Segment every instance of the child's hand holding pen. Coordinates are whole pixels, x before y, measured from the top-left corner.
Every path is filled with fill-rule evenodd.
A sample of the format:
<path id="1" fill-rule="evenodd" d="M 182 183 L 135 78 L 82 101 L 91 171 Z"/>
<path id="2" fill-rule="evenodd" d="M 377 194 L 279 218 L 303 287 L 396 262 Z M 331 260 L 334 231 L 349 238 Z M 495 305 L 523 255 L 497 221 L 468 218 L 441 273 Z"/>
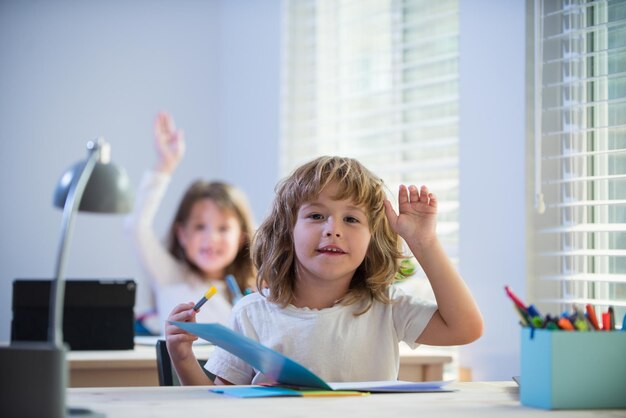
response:
<path id="1" fill-rule="evenodd" d="M 165 332 L 168 351 L 171 357 L 178 360 L 185 360 L 189 358 L 195 358 L 191 347 L 193 342 L 199 338 L 197 336 L 190 334 L 171 324 L 172 321 L 191 322 L 196 322 L 196 314 L 205 303 L 218 291 L 213 285 L 202 297 L 197 303 L 190 302 L 177 305 L 171 312 L 167 319 L 167 323 L 165 327 Z"/>

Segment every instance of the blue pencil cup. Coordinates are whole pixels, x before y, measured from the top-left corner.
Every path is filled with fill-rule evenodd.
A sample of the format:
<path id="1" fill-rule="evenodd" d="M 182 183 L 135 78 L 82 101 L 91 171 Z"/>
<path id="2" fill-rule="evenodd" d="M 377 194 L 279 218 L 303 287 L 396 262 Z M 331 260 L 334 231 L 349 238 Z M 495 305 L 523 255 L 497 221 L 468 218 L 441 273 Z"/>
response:
<path id="1" fill-rule="evenodd" d="M 566 331 L 522 328 L 520 401 L 523 405 L 546 409 L 601 409 L 626 408 L 626 332 L 617 331 L 609 332 L 596 331 L 584 332 L 570 332 Z"/>

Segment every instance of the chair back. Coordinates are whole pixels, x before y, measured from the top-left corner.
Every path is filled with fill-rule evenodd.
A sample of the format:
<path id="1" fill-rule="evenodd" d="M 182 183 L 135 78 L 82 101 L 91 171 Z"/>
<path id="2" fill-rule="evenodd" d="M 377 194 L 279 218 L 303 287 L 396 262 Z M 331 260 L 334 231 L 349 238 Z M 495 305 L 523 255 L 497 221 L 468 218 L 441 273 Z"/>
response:
<path id="1" fill-rule="evenodd" d="M 159 339 L 156 344 L 156 356 L 159 386 L 180 386 L 180 382 L 172 364 L 165 340 Z M 198 362 L 207 376 L 212 380 L 216 377 L 206 370 L 204 366 L 207 360 L 203 359 L 198 359 Z"/>
<path id="2" fill-rule="evenodd" d="M 159 339 L 156 343 L 156 352 L 157 366 L 159 386 L 174 386 L 174 375 L 170 357 L 166 344 L 166 341 Z"/>

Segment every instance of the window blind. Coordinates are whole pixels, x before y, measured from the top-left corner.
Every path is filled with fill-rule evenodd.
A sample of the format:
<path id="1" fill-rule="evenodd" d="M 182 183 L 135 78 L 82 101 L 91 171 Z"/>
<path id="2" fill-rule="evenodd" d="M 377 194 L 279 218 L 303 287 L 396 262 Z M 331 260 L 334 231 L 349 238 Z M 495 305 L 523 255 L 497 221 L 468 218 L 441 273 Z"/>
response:
<path id="1" fill-rule="evenodd" d="M 426 184 L 440 201 L 438 231 L 443 245 L 454 262 L 458 263 L 458 36 L 458 5 L 456 0 L 429 1 L 420 0 L 296 0 L 284 2 L 283 90 L 281 118 L 281 171 L 284 176 L 300 164 L 320 155 L 340 155 L 356 158 L 384 180 L 393 199 L 400 183 Z"/>
<path id="2" fill-rule="evenodd" d="M 535 233 L 534 280 L 530 289 L 534 297 L 555 314 L 564 309 L 571 310 L 571 304 L 593 304 L 604 311 L 610 304 L 616 308 L 616 321 L 620 323 L 626 309 L 626 1 L 538 0 L 534 2 L 535 48 L 535 136 L 536 144 L 537 196 L 545 201 L 545 212 L 540 206 L 534 217 Z"/>

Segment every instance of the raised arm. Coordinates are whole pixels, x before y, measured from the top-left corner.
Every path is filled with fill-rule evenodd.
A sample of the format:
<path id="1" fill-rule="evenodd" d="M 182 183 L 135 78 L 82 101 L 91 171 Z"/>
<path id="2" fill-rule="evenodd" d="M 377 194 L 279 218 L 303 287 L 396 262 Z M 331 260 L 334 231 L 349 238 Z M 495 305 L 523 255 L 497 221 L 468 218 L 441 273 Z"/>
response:
<path id="1" fill-rule="evenodd" d="M 437 198 L 423 185 L 419 190 L 413 184 L 408 187 L 401 185 L 399 190 L 398 199 L 399 214 L 396 213 L 389 201 L 385 201 L 385 210 L 392 229 L 404 239 L 424 271 L 432 287 L 438 307 L 438 309 L 416 342 L 431 345 L 457 345 L 469 343 L 479 338 L 483 331 L 483 319 L 476 303 L 468 288 L 446 254 L 437 237 L 436 230 Z"/>
<path id="2" fill-rule="evenodd" d="M 154 136 L 157 161 L 154 170 L 146 172 L 143 176 L 138 189 L 133 212 L 126 217 L 124 226 L 143 269 L 146 271 L 148 279 L 160 285 L 165 285 L 180 282 L 180 269 L 178 261 L 172 256 L 157 235 L 153 224 L 156 215 L 171 179 L 171 174 L 183 157 L 185 146 L 183 133 L 175 128 L 173 119 L 169 114 L 162 112 L 157 115 L 154 125 Z"/>

